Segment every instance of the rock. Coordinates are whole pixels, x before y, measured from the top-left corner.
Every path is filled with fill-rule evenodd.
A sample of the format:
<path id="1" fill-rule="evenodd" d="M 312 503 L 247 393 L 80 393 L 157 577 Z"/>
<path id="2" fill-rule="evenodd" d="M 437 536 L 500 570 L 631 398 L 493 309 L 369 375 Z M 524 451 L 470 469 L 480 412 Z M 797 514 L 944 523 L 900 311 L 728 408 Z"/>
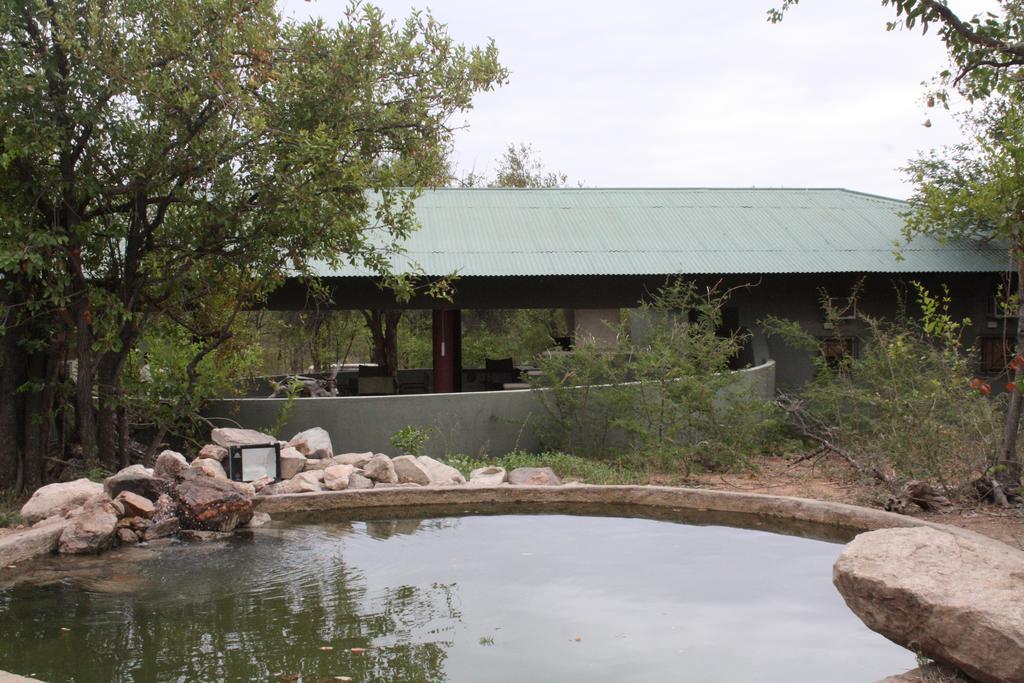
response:
<path id="1" fill-rule="evenodd" d="M 307 459 L 304 464 L 303 471 L 323 470 L 335 464 L 332 459 Z"/>
<path id="2" fill-rule="evenodd" d="M 68 511 L 81 505 L 96 495 L 103 492 L 104 488 L 102 484 L 84 478 L 69 482 L 50 484 L 37 489 L 20 510 L 20 515 L 28 525 L 55 515 L 61 515 Z"/>
<path id="3" fill-rule="evenodd" d="M 263 445 L 276 443 L 277 439 L 273 437 L 255 430 L 235 428 L 214 428 L 211 433 L 211 439 L 216 444 L 226 449 L 230 449 L 231 446 L 238 445 Z"/>
<path id="4" fill-rule="evenodd" d="M 291 479 L 302 471 L 306 463 L 306 458 L 297 450 L 291 447 L 287 447 L 280 450 L 280 479 L 285 480 Z"/>
<path id="5" fill-rule="evenodd" d="M 317 471 L 301 472 L 291 479 L 285 481 L 276 487 L 275 493 L 300 493 L 317 492 L 322 490 L 323 473 L 322 469 Z"/>
<path id="6" fill-rule="evenodd" d="M 205 444 L 200 450 L 197 457 L 201 459 L 208 459 L 215 460 L 223 464 L 226 462 L 229 454 L 228 448 L 215 444 Z"/>
<path id="7" fill-rule="evenodd" d="M 179 532 L 179 538 L 186 541 L 195 542 L 223 541 L 231 538 L 233 534 L 229 532 L 211 531 L 190 529 L 186 529 Z"/>
<path id="8" fill-rule="evenodd" d="M 350 464 L 357 468 L 363 468 L 375 455 L 371 452 L 364 453 L 347 453 L 334 456 L 331 461 L 335 464 Z"/>
<path id="9" fill-rule="evenodd" d="M 173 479 L 179 476 L 189 465 L 187 459 L 180 453 L 169 450 L 165 450 L 157 456 L 154 467 L 154 472 L 155 476 L 169 478 Z"/>
<path id="10" fill-rule="evenodd" d="M 117 529 L 116 533 L 118 542 L 122 545 L 132 545 L 137 544 L 140 540 L 139 535 L 133 530 L 129 528 L 122 528 Z"/>
<path id="11" fill-rule="evenodd" d="M 243 494 L 228 480 L 202 475 L 190 468 L 185 474 L 185 478 L 173 488 L 172 495 L 178 507 L 178 515 L 182 529 L 190 529 L 227 532 L 248 521 L 253 513 L 252 498 Z"/>
<path id="12" fill-rule="evenodd" d="M 203 475 L 220 479 L 228 480 L 227 474 L 219 461 L 212 459 L 200 457 L 193 461 L 189 469 Z"/>
<path id="13" fill-rule="evenodd" d="M 374 482 L 362 474 L 354 471 L 349 478 L 349 483 L 347 488 L 350 490 L 369 489 L 374 488 Z"/>
<path id="14" fill-rule="evenodd" d="M 248 497 L 253 497 L 257 493 L 253 484 L 248 482 L 244 482 L 229 480 L 236 489 L 244 495 Z"/>
<path id="15" fill-rule="evenodd" d="M 253 486 L 254 491 L 257 493 L 264 489 L 267 486 L 273 483 L 274 481 L 270 476 L 264 476 L 249 483 Z"/>
<path id="16" fill-rule="evenodd" d="M 177 505 L 169 495 L 163 493 L 156 502 L 154 515 L 142 535 L 142 540 L 148 541 L 176 534 L 180 528 Z"/>
<path id="17" fill-rule="evenodd" d="M 492 466 L 490 467 L 485 467 L 472 470 L 468 484 L 474 486 L 494 486 L 502 484 L 509 478 L 505 468 Z"/>
<path id="18" fill-rule="evenodd" d="M 131 465 L 104 481 L 104 489 L 109 497 L 114 498 L 122 491 L 129 491 L 155 502 L 159 496 L 170 489 L 170 481 L 161 477 L 156 477 L 149 471 L 141 465 Z"/>
<path id="19" fill-rule="evenodd" d="M 63 518 L 57 517 L 28 529 L 16 531 L 0 535 L 0 567 L 6 567 L 19 564 L 25 561 L 54 552 L 57 548 L 59 540 L 67 523 Z"/>
<path id="20" fill-rule="evenodd" d="M 143 532 L 149 527 L 150 523 L 146 518 L 135 516 L 131 516 L 129 517 L 123 517 L 118 521 L 116 525 L 118 529 L 124 528 L 128 528 L 134 531 Z"/>
<path id="21" fill-rule="evenodd" d="M 249 522 L 244 525 L 247 528 L 257 528 L 262 527 L 270 523 L 272 520 L 269 514 L 262 512 L 255 512 Z"/>
<path id="22" fill-rule="evenodd" d="M 122 491 L 114 502 L 120 502 L 124 507 L 126 515 L 141 517 L 147 519 L 152 518 L 155 513 L 155 506 L 153 502 L 143 497 L 128 491 Z"/>
<path id="23" fill-rule="evenodd" d="M 560 480 L 551 468 L 545 467 L 529 467 L 525 468 L 517 468 L 508 473 L 508 483 L 515 485 L 556 486 L 562 485 Z"/>
<path id="24" fill-rule="evenodd" d="M 297 434 L 288 442 L 307 457 L 311 459 L 328 459 L 334 456 L 330 435 L 325 429 L 315 427 Z"/>
<path id="25" fill-rule="evenodd" d="M 426 467 L 419 462 L 414 455 L 402 455 L 391 460 L 399 483 L 415 483 L 421 485 L 427 485 L 431 483 L 431 479 Z"/>
<path id="26" fill-rule="evenodd" d="M 419 456 L 417 459 L 418 463 L 426 470 L 430 479 L 430 484 L 438 485 L 464 484 L 466 480 L 459 470 L 446 464 L 427 456 Z"/>
<path id="27" fill-rule="evenodd" d="M 111 501 L 102 496 L 94 498 L 73 514 L 62 532 L 58 545 L 59 552 L 66 554 L 96 554 L 111 547 L 115 540 L 118 518 L 116 511 Z"/>
<path id="28" fill-rule="evenodd" d="M 366 477 L 376 482 L 398 484 L 397 476 L 394 467 L 390 458 L 383 454 L 376 454 L 363 468 Z"/>
<path id="29" fill-rule="evenodd" d="M 323 470 L 324 476 L 323 482 L 324 488 L 335 491 L 346 489 L 349 485 L 350 478 L 355 469 L 352 465 L 339 464 L 330 466 Z"/>
<path id="30" fill-rule="evenodd" d="M 894 642 L 937 661 L 952 665 L 981 682 L 1024 681 L 1024 553 L 1001 543 L 972 534 L 951 532 L 927 527 L 885 529 L 861 534 L 844 548 L 833 568 L 833 580 L 849 607 L 868 626 Z"/>
<path id="31" fill-rule="evenodd" d="M 971 680 L 953 668 L 945 665 L 932 662 L 901 674 L 884 678 L 876 683 L 970 683 Z"/>

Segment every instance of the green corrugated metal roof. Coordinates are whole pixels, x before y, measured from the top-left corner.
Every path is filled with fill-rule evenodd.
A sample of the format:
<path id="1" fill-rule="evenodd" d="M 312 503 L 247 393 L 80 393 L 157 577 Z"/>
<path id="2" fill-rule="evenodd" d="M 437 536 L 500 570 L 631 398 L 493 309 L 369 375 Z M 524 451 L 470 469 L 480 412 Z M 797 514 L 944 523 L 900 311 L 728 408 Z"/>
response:
<path id="1" fill-rule="evenodd" d="M 1007 253 L 996 245 L 976 243 L 942 243 L 930 238 L 918 238 L 901 248 L 903 260 L 897 260 L 894 244 L 901 239 L 905 202 L 839 189 L 501 189 L 477 188 L 428 190 L 416 202 L 416 213 L 421 226 L 404 244 L 405 253 L 392 259 L 397 271 L 407 270 L 409 262 L 418 263 L 427 275 L 458 274 L 468 276 L 629 275 L 863 272 L 993 272 L 1007 269 Z M 319 268 L 323 276 L 354 276 L 371 274 L 354 267 Z"/>

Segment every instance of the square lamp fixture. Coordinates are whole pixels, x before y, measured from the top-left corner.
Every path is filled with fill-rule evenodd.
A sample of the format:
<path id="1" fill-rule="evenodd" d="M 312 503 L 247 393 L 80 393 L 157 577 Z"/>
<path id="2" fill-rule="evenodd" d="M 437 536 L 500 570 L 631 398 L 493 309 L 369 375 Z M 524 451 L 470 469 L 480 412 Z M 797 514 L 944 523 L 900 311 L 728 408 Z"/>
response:
<path id="1" fill-rule="evenodd" d="M 279 480 L 280 464 L 280 445 L 276 443 L 270 444 L 246 445 L 231 446 L 229 453 L 229 478 L 235 481 L 250 482 L 266 476 L 274 480 Z"/>

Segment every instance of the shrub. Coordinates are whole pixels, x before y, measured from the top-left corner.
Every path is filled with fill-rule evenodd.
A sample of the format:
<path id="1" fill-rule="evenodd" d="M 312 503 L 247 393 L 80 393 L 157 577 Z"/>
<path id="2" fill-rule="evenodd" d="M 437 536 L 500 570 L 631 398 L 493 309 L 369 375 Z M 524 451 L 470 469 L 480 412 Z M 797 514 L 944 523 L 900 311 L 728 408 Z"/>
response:
<path id="1" fill-rule="evenodd" d="M 769 404 L 757 396 L 752 385 L 729 371 L 730 360 L 738 354 L 746 340 L 745 333 L 721 334 L 722 310 L 728 294 L 700 291 L 694 283 L 676 279 L 662 287 L 650 301 L 641 303 L 640 313 L 647 325 L 646 335 L 641 344 L 629 339 L 624 327 L 617 330 L 617 342 L 609 346 L 581 339 L 571 353 L 549 353 L 539 362 L 542 372 L 535 386 L 549 390 L 541 394 L 548 418 L 540 428 L 550 447 L 577 455 L 607 459 L 614 452 L 638 453 L 670 461 L 687 471 L 694 466 L 721 470 L 742 464 L 749 455 L 762 447 L 774 423 Z"/>
<path id="2" fill-rule="evenodd" d="M 409 454 L 418 456 L 423 454 L 424 445 L 430 437 L 430 429 L 422 429 L 409 425 L 397 431 L 390 439 L 390 443 L 403 454 Z"/>

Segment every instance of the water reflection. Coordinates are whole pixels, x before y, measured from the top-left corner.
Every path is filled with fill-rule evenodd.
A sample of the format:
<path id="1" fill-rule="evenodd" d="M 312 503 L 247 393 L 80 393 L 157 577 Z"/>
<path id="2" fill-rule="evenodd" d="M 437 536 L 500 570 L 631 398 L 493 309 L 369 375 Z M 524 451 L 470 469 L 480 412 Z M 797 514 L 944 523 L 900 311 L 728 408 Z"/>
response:
<path id="1" fill-rule="evenodd" d="M 265 528 L 226 544 L 169 547 L 156 552 L 141 550 L 72 563 L 70 571 L 54 572 L 50 562 L 33 567 L 33 581 L 0 592 L 0 668 L 53 681 L 329 680 L 338 675 L 359 681 L 598 680 L 872 680 L 914 665 L 912 656 L 865 629 L 847 609 L 829 582 L 837 545 L 728 527 L 701 527 L 640 519 L 540 516 L 296 521 Z"/>

